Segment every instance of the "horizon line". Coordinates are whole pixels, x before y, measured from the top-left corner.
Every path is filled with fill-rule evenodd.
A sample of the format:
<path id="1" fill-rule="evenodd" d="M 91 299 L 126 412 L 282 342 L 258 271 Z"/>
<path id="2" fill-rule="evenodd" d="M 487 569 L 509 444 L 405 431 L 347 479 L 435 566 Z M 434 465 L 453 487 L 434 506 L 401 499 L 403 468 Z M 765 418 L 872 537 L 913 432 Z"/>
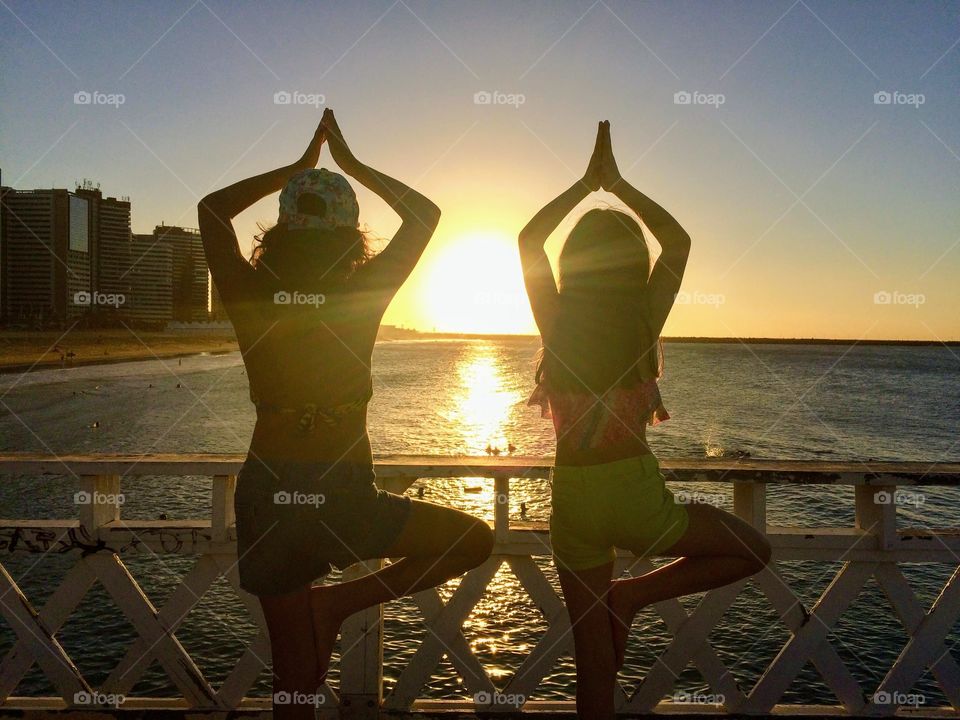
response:
<path id="1" fill-rule="evenodd" d="M 909 345 L 931 345 L 960 346 L 960 340 L 871 338 L 870 339 L 815 337 L 774 337 L 754 336 L 748 337 L 726 336 L 662 336 L 662 342 L 695 343 L 727 343 L 739 342 L 757 344 L 763 343 L 778 344 L 818 344 Z M 540 338 L 539 333 L 495 333 L 448 331 L 426 331 L 385 325 L 385 332 L 412 335 L 467 339 L 478 338 Z"/>

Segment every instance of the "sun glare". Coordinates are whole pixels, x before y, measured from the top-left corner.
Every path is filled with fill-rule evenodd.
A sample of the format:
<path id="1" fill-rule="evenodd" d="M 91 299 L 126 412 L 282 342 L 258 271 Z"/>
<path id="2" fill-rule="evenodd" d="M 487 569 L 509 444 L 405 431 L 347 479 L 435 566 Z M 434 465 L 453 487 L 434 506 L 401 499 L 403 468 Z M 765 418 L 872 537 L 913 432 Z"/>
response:
<path id="1" fill-rule="evenodd" d="M 477 231 L 457 238 L 439 252 L 429 267 L 427 276 L 421 285 L 421 302 L 428 324 L 442 332 L 490 333 L 529 333 L 534 331 L 532 317 L 524 289 L 519 259 L 515 240 L 505 234 L 492 231 Z"/>

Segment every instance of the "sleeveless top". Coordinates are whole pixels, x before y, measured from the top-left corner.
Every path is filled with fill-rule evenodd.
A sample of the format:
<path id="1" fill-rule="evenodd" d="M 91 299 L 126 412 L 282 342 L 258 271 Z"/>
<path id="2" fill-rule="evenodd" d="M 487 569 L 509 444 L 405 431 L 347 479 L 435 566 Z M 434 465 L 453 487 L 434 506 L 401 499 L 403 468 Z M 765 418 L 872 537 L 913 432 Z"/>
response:
<path id="1" fill-rule="evenodd" d="M 656 425 L 670 417 L 662 402 L 656 378 L 623 387 L 617 386 L 598 396 L 589 392 L 551 391 L 542 379 L 528 400 L 528 405 L 540 405 L 541 417 L 552 418 L 557 436 L 573 443 L 581 449 L 613 447 L 642 437 L 646 425 Z"/>
<path id="2" fill-rule="evenodd" d="M 257 409 L 287 416 L 291 433 L 311 435 L 320 427 L 334 427 L 364 410 L 373 393 L 369 362 L 380 318 L 367 318 L 352 310 L 353 298 L 330 298 L 317 309 L 282 306 L 283 313 L 265 331 L 257 326 L 258 338 L 245 348 L 244 359 L 248 372 L 249 398 Z M 354 389 L 345 393 L 347 381 Z M 358 375 L 367 375 L 361 383 Z"/>

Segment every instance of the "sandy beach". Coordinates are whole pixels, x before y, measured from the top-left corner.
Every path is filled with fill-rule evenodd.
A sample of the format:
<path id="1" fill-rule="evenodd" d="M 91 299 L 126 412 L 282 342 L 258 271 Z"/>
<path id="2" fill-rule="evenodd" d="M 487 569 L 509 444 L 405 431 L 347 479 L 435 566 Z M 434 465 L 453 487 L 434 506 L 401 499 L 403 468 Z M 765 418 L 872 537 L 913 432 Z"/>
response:
<path id="1" fill-rule="evenodd" d="M 173 357 L 205 352 L 218 353 L 239 350 L 233 331 L 188 331 L 176 333 L 121 330 L 75 330 L 65 334 L 61 331 L 5 331 L 0 334 L 0 371 L 20 371 L 32 368 L 67 367 L 99 363 Z"/>

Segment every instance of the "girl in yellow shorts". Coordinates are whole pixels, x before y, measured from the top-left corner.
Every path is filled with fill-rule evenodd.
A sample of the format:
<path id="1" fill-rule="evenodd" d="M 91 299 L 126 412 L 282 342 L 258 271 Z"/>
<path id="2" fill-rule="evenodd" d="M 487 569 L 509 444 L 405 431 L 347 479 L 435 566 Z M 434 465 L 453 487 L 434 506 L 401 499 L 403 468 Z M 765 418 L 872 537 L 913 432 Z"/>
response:
<path id="1" fill-rule="evenodd" d="M 574 633 L 579 718 L 613 718 L 616 677 L 634 616 L 644 605 L 725 585 L 760 571 L 770 559 L 770 546 L 763 534 L 733 515 L 706 504 L 680 505 L 666 486 L 657 461 L 646 443 L 646 428 L 669 418 L 656 385 L 662 371 L 661 331 L 678 291 L 690 248 L 690 237 L 670 214 L 621 177 L 611 149 L 609 122 L 600 122 L 592 156 L 584 177 L 540 210 L 520 233 L 519 245 L 526 289 L 544 343 L 531 404 L 540 404 L 544 417 L 552 417 L 557 437 L 556 464 L 551 473 L 552 502 L 551 535 L 553 553 Z M 567 214 L 591 192 L 601 188 L 616 195 L 634 214 L 611 209 L 593 209 L 584 214 L 566 238 L 559 260 L 559 280 L 557 284 L 543 248 L 547 239 Z M 640 556 L 669 555 L 679 559 L 637 578 L 611 580 L 616 547 Z M 662 246 L 653 268 L 644 233 L 635 213 Z"/>

